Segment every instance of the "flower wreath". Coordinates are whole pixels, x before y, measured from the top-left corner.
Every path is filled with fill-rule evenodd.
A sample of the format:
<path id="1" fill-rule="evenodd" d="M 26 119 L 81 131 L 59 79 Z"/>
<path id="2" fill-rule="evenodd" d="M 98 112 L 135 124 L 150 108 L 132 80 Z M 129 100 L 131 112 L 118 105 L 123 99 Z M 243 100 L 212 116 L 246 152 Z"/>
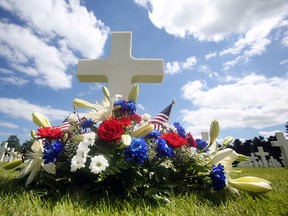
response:
<path id="1" fill-rule="evenodd" d="M 189 188 L 210 188 L 218 191 L 228 188 L 236 193 L 240 189 L 252 192 L 266 192 L 271 190 L 270 182 L 256 177 L 249 176 L 232 179 L 230 175 L 233 171 L 232 162 L 247 160 L 246 156 L 238 154 L 226 146 L 233 141 L 232 137 L 225 138 L 220 148 L 215 144 L 220 128 L 217 120 L 213 120 L 210 127 L 210 139 L 206 141 L 199 139 L 194 140 L 193 136 L 189 133 L 177 122 L 172 125 L 164 124 L 160 129 L 156 129 L 154 124 L 150 122 L 148 113 L 141 116 L 136 113 L 136 105 L 139 89 L 138 85 L 134 85 L 130 91 L 128 101 L 119 99 L 119 95 L 111 97 L 108 89 L 103 87 L 104 98 L 102 104 L 93 104 L 80 99 L 74 99 L 73 104 L 75 109 L 60 126 L 52 126 L 46 117 L 39 113 L 32 113 L 33 122 L 39 126 L 39 130 L 30 132 L 35 140 L 30 151 L 25 152 L 22 159 L 16 160 L 6 165 L 6 169 L 13 169 L 22 163 L 26 163 L 17 178 L 25 178 L 27 187 L 37 185 L 45 186 L 45 182 L 56 187 L 60 184 L 76 184 L 91 192 L 101 192 L 106 191 L 131 197 L 142 197 L 163 198 L 172 191 L 179 190 L 185 191 Z M 80 118 L 77 108 L 87 108 L 93 110 Z"/>

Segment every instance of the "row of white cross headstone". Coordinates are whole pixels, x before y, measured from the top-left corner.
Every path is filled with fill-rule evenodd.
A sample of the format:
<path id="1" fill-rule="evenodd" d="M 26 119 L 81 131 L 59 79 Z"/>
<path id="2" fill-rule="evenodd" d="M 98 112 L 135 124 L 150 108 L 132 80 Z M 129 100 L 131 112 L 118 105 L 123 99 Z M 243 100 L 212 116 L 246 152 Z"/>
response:
<path id="1" fill-rule="evenodd" d="M 1 149 L 0 147 L 0 162 L 10 162 L 18 158 L 21 158 L 21 154 L 20 156 L 18 152 L 15 152 L 15 149 L 13 148 L 10 149 L 8 146 L 8 142 L 5 142 L 2 147 Z"/>
<path id="2" fill-rule="evenodd" d="M 282 167 L 281 163 L 272 156 L 269 156 L 269 153 L 264 151 L 262 147 L 257 147 L 258 151 L 259 152 L 251 153 L 251 155 L 248 161 L 241 162 L 236 166 L 243 167 Z M 284 134 L 281 132 L 277 132 L 275 133 L 276 135 L 277 141 L 272 141 L 271 144 L 274 147 L 279 147 L 282 153 L 280 158 L 282 163 L 285 167 L 288 167 L 288 142 L 285 138 Z M 210 138 L 208 138 L 208 133 L 206 132 L 202 132 L 201 135 L 202 135 L 202 139 L 206 141 Z M 268 156 L 270 158 L 267 160 Z"/>

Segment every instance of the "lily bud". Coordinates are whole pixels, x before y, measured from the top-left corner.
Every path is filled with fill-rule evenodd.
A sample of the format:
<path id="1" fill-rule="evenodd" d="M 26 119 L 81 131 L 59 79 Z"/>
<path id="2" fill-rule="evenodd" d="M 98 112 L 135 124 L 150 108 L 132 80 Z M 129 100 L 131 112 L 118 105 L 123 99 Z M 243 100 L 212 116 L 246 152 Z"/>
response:
<path id="1" fill-rule="evenodd" d="M 107 87 L 103 86 L 102 89 L 104 96 L 108 99 L 110 99 L 110 93 Z"/>
<path id="2" fill-rule="evenodd" d="M 241 154 L 238 154 L 238 158 L 235 160 L 240 162 L 241 161 L 248 161 L 249 159 L 250 158 L 246 156 Z"/>
<path id="3" fill-rule="evenodd" d="M 34 112 L 33 114 L 32 112 L 32 119 L 34 123 L 40 127 L 51 127 L 51 125 L 47 118 L 42 114 L 38 112 Z"/>
<path id="4" fill-rule="evenodd" d="M 36 138 L 36 131 L 35 130 L 31 130 L 31 134 L 30 132 L 32 138 Z"/>
<path id="5" fill-rule="evenodd" d="M 233 137 L 229 136 L 225 138 L 224 137 L 223 146 L 227 146 L 235 139 Z"/>
<path id="6" fill-rule="evenodd" d="M 16 168 L 18 166 L 23 163 L 23 160 L 21 159 L 17 159 L 9 163 L 5 166 L 4 167 L 5 170 L 8 170 Z"/>
<path id="7" fill-rule="evenodd" d="M 218 136 L 220 129 L 220 128 L 219 124 L 217 120 L 213 120 L 211 123 L 210 128 L 210 144 L 214 143 L 214 142 Z"/>
<path id="8" fill-rule="evenodd" d="M 146 124 L 138 128 L 134 131 L 131 134 L 132 137 L 144 137 L 148 135 L 149 133 L 153 131 L 155 126 L 153 125 L 155 124 Z"/>
<path id="9" fill-rule="evenodd" d="M 72 140 L 73 138 L 73 141 L 77 141 L 80 142 L 84 139 L 84 135 L 77 135 L 73 136 Z"/>
<path id="10" fill-rule="evenodd" d="M 85 108 L 94 108 L 94 106 L 90 103 L 87 101 L 80 99 L 76 98 L 75 97 L 73 101 L 73 105 L 74 107 Z"/>
<path id="11" fill-rule="evenodd" d="M 131 136 L 127 134 L 123 134 L 122 136 L 121 134 L 121 146 L 119 147 L 124 148 L 125 148 L 129 146 L 130 145 L 132 140 Z"/>
<path id="12" fill-rule="evenodd" d="M 134 84 L 131 89 L 129 93 L 128 100 L 129 101 L 136 101 L 138 97 L 139 93 L 139 86 L 136 84 Z"/>
<path id="13" fill-rule="evenodd" d="M 270 182 L 264 179 L 259 178 L 250 176 L 245 176 L 247 177 L 243 177 L 235 179 L 229 179 L 228 182 L 229 184 L 238 189 L 244 190 L 250 192 L 256 192 L 254 193 L 261 192 L 268 192 L 272 190 L 272 187 L 270 186 Z"/>

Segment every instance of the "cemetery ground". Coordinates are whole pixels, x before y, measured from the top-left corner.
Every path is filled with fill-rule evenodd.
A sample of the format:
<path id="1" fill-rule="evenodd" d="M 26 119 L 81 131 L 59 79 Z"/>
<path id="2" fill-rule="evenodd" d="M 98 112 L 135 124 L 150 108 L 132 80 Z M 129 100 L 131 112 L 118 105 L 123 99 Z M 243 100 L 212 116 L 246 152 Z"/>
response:
<path id="1" fill-rule="evenodd" d="M 241 176 L 247 175 L 256 176 L 266 179 L 272 182 L 273 191 L 263 194 L 253 194 L 241 191 L 239 195 L 233 194 L 226 190 L 218 192 L 204 191 L 196 191 L 188 193 L 174 194 L 166 204 L 160 203 L 153 203 L 146 201 L 137 199 L 133 200 L 125 200 L 115 197 L 98 197 L 86 194 L 79 190 L 66 194 L 56 195 L 52 197 L 48 197 L 42 192 L 28 189 L 13 180 L 18 172 L 11 170 L 7 171 L 2 168 L 8 163 L 2 162 L 0 166 L 0 215 L 70 215 L 152 215 L 207 215 L 211 216 L 216 215 L 288 215 L 288 168 L 235 168 L 242 171 Z"/>

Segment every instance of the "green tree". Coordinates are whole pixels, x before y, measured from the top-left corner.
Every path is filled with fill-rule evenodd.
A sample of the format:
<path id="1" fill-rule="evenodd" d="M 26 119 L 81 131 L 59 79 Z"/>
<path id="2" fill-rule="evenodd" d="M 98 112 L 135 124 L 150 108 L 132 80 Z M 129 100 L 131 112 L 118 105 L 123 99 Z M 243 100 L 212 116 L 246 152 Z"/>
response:
<path id="1" fill-rule="evenodd" d="M 27 151 L 31 151 L 31 147 L 34 141 L 34 139 L 29 139 L 31 140 L 27 140 L 22 144 L 22 148 L 23 150 L 21 151 L 24 151 L 24 149 Z"/>
<path id="2" fill-rule="evenodd" d="M 22 146 L 21 148 L 19 137 L 18 139 L 17 135 L 10 135 L 6 141 L 7 143 L 8 141 L 8 147 L 16 149 L 14 150 L 16 151 L 20 151 L 22 150 Z"/>

